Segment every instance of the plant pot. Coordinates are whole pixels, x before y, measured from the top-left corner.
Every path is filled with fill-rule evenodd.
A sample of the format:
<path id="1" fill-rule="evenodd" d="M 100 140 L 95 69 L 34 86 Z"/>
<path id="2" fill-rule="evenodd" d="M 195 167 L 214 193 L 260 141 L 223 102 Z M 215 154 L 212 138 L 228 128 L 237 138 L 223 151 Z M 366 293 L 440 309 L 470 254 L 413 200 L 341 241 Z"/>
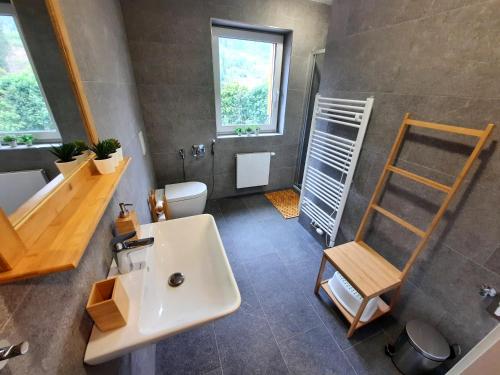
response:
<path id="1" fill-rule="evenodd" d="M 260 130 L 258 129 L 255 130 L 255 134 L 257 137 L 260 133 Z"/>
<path id="2" fill-rule="evenodd" d="M 76 168 L 79 163 L 75 158 L 73 161 L 67 162 L 56 161 L 55 164 L 56 166 L 60 172 L 64 177 L 69 177 L 73 172 Z"/>
<path id="3" fill-rule="evenodd" d="M 11 141 L 8 143 L 10 147 L 13 147 L 11 148 L 17 147 L 17 141 Z"/>
<path id="4" fill-rule="evenodd" d="M 115 171 L 116 163 L 114 158 L 110 156 L 106 159 L 99 160 L 97 159 L 93 159 L 94 164 L 100 174 L 107 174 L 114 173 Z"/>
<path id="5" fill-rule="evenodd" d="M 123 157 L 122 148 L 119 148 L 113 153 L 109 155 L 114 159 L 116 168 L 120 163 L 122 160 L 123 162 Z"/>
<path id="6" fill-rule="evenodd" d="M 113 161 L 115 169 L 118 166 L 119 162 L 118 157 L 118 153 L 116 152 L 110 154 L 110 157 Z"/>
<path id="7" fill-rule="evenodd" d="M 121 147 L 116 150 L 116 151 L 118 162 L 124 161 L 123 160 L 123 152 L 122 147 Z"/>
<path id="8" fill-rule="evenodd" d="M 26 140 L 25 144 L 27 147 L 31 147 L 33 145 L 33 141 L 31 140 L 27 141 Z"/>

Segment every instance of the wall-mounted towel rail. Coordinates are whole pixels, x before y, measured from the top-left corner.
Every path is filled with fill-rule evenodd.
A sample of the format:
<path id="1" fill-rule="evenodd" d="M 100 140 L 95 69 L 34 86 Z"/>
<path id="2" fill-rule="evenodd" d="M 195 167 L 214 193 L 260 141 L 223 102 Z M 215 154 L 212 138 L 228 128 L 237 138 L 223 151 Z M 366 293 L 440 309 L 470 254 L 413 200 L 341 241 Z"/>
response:
<path id="1" fill-rule="evenodd" d="M 328 235 L 328 246 L 333 246 L 348 193 L 360 151 L 373 104 L 373 97 L 365 100 L 355 100 L 323 97 L 318 94 L 316 97 L 312 122 L 301 195 L 300 208 L 318 226 Z M 318 129 L 318 121 L 326 123 L 325 127 Z M 347 134 L 342 130 L 348 129 Z"/>

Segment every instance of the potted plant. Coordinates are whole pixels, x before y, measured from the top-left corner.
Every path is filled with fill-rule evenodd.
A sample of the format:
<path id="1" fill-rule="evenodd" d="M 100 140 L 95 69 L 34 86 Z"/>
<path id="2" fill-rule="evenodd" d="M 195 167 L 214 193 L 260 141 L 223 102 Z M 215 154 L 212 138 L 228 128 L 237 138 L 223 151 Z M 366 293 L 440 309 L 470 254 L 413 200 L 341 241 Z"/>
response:
<path id="1" fill-rule="evenodd" d="M 32 146 L 34 138 L 32 134 L 26 134 L 19 136 L 18 141 L 25 144 L 28 147 Z"/>
<path id="2" fill-rule="evenodd" d="M 55 161 L 55 165 L 64 177 L 68 177 L 74 170 L 78 164 L 78 161 L 74 158 L 75 152 L 75 145 L 72 143 L 67 143 L 60 146 L 52 146 L 52 150 L 48 150 L 59 159 Z"/>
<path id="3" fill-rule="evenodd" d="M 111 155 L 115 160 L 116 165 L 118 165 L 123 159 L 123 155 L 122 148 L 120 143 L 117 139 L 112 138 L 105 140 L 105 141 L 109 143 L 111 148 L 113 151 Z"/>
<path id="4" fill-rule="evenodd" d="M 257 137 L 260 133 L 260 128 L 259 126 L 255 126 L 254 131 L 254 132 Z"/>
<path id="5" fill-rule="evenodd" d="M 75 154 L 74 156 L 76 160 L 80 163 L 87 159 L 89 155 L 90 154 L 88 145 L 85 142 L 81 140 L 77 140 L 72 143 L 75 145 Z"/>
<path id="6" fill-rule="evenodd" d="M 248 137 L 249 136 L 253 133 L 253 127 L 249 126 L 245 129 Z"/>
<path id="7" fill-rule="evenodd" d="M 13 136 L 8 135 L 3 137 L 3 142 L 7 144 L 11 147 L 16 147 L 17 145 L 17 138 Z"/>
<path id="8" fill-rule="evenodd" d="M 112 153 L 113 149 L 110 143 L 106 141 L 100 141 L 95 144 L 90 148 L 96 155 L 96 156 L 93 160 L 95 166 L 100 174 L 108 174 L 114 172 L 116 167 L 115 160 L 109 155 Z"/>
<path id="9" fill-rule="evenodd" d="M 243 135 L 244 131 L 244 129 L 240 127 L 237 128 L 233 131 L 235 131 L 235 135 L 236 134 L 239 136 Z"/>

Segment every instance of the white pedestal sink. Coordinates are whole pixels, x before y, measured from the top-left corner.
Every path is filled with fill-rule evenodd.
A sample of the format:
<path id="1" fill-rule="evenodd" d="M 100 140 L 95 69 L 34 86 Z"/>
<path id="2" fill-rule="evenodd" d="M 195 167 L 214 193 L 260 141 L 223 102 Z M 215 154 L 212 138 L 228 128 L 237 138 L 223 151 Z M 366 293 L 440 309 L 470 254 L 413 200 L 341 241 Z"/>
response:
<path id="1" fill-rule="evenodd" d="M 132 254 L 134 262 L 146 262 L 146 267 L 120 276 L 130 300 L 129 318 L 126 326 L 107 332 L 101 332 L 95 325 L 88 343 L 84 359 L 85 364 L 95 365 L 107 361 L 148 345 L 153 344 L 170 336 L 225 316 L 237 310 L 241 302 L 240 294 L 229 263 L 214 220 L 211 215 L 199 215 L 190 217 L 150 224 L 141 226 L 141 237 L 155 237 L 154 245 Z M 185 277 L 183 284 L 177 287 L 171 287 L 168 282 L 169 276 L 180 271 Z M 116 275 L 116 266 L 112 265 L 109 276 Z"/>

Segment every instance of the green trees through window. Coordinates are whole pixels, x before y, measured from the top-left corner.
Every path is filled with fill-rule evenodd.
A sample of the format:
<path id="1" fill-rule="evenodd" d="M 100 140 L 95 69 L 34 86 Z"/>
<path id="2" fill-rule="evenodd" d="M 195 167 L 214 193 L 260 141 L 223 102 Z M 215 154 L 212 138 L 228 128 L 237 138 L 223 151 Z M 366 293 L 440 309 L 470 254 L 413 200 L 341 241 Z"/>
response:
<path id="1" fill-rule="evenodd" d="M 9 132 L 53 131 L 57 129 L 49 113 L 43 96 L 23 45 L 17 26 L 13 17 L 9 15 L 0 15 L 0 133 Z"/>
<path id="2" fill-rule="evenodd" d="M 221 87 L 221 109 L 223 125 L 261 125 L 269 122 L 269 115 L 267 107 L 268 95 L 268 88 L 264 85 L 249 89 L 248 87 L 242 85 L 237 82 L 232 82 Z"/>
<path id="3" fill-rule="evenodd" d="M 221 118 L 223 126 L 265 125 L 270 123 L 271 109 L 271 95 L 273 83 L 274 59 L 274 44 L 240 39 L 219 38 L 219 45 Z"/>

